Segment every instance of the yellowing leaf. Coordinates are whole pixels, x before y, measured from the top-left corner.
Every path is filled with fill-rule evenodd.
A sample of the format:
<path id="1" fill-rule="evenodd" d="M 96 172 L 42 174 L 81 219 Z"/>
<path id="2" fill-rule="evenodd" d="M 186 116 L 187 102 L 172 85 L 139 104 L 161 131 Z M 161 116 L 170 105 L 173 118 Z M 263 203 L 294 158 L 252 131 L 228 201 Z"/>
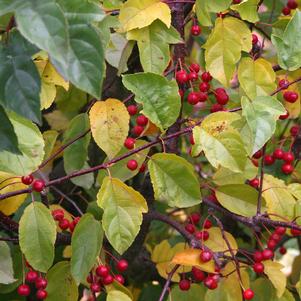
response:
<path id="1" fill-rule="evenodd" d="M 203 47 L 205 48 L 205 58 L 207 70 L 211 73 L 214 78 L 221 82 L 224 86 L 228 87 L 230 81 L 233 77 L 236 65 L 241 56 L 241 51 L 250 51 L 251 47 L 251 32 L 244 22 L 234 18 L 231 17 L 227 18 L 217 18 L 216 21 L 215 26 L 206 43 Z"/>
<path id="2" fill-rule="evenodd" d="M 70 89 L 69 88 L 69 82 L 68 82 L 60 75 L 49 61 L 48 61 L 43 71 L 42 77 L 42 81 L 43 81 L 46 83 L 55 85 L 63 87 L 66 90 Z"/>
<path id="3" fill-rule="evenodd" d="M 294 218 L 294 209 L 296 201 L 283 181 L 274 177 L 271 175 L 265 174 L 263 184 L 263 196 L 266 201 L 267 210 L 269 214 L 270 213 L 276 214 L 286 218 L 290 220 Z M 271 219 L 284 220 L 280 218 L 275 216 L 270 216 Z"/>
<path id="4" fill-rule="evenodd" d="M 271 94 L 277 87 L 275 83 L 276 75 L 273 70 L 272 66 L 269 62 L 262 58 L 255 60 L 248 58 L 244 58 L 239 62 L 238 75 L 239 81 L 242 88 L 245 92 L 249 98 L 253 100 L 257 96 L 265 96 Z"/>
<path id="5" fill-rule="evenodd" d="M 277 293 L 277 297 L 279 298 L 284 294 L 286 286 L 286 277 L 284 273 L 280 270 L 283 268 L 283 265 L 277 262 L 274 262 L 270 260 L 266 261 L 263 261 L 264 267 L 265 267 L 264 271 L 275 288 Z"/>
<path id="6" fill-rule="evenodd" d="M 201 250 L 197 249 L 193 249 L 189 248 L 175 254 L 172 260 L 173 263 L 185 266 L 195 266 L 204 271 L 210 273 L 214 273 L 215 271 L 215 265 L 213 259 L 208 262 L 204 263 L 200 260 L 200 258 Z"/>
<path id="7" fill-rule="evenodd" d="M 232 10 L 236 10 L 240 15 L 240 17 L 244 20 L 246 20 L 252 23 L 255 23 L 260 20 L 259 19 L 258 12 L 257 14 L 259 0 L 244 0 L 239 3 L 240 4 L 232 5 L 231 8 Z"/>
<path id="8" fill-rule="evenodd" d="M 301 184 L 299 183 L 293 183 L 289 185 L 288 184 L 288 188 L 291 194 L 296 198 L 300 200 L 301 200 Z"/>
<path id="9" fill-rule="evenodd" d="M 106 300 L 109 301 L 132 301 L 132 299 L 126 294 L 118 290 L 110 290 L 108 294 Z"/>
<path id="10" fill-rule="evenodd" d="M 107 154 L 109 158 L 113 158 L 121 149 L 126 138 L 128 134 L 129 128 L 129 120 L 130 118 L 127 110 L 124 104 L 120 100 L 110 98 L 105 101 L 96 102 L 91 109 L 89 114 L 91 127 L 92 135 L 95 141 L 102 150 Z"/>
<path id="11" fill-rule="evenodd" d="M 137 28 L 142 28 L 147 26 L 157 19 L 160 19 L 169 28 L 171 23 L 171 14 L 168 4 L 163 3 L 159 0 L 129 0 L 124 3 L 120 10 L 119 19 L 122 25 L 124 30 L 127 31 Z"/>
<path id="12" fill-rule="evenodd" d="M 45 109 L 49 108 L 55 99 L 56 95 L 56 89 L 55 85 L 47 83 L 43 81 L 42 82 L 40 96 L 41 105 L 41 109 Z"/>

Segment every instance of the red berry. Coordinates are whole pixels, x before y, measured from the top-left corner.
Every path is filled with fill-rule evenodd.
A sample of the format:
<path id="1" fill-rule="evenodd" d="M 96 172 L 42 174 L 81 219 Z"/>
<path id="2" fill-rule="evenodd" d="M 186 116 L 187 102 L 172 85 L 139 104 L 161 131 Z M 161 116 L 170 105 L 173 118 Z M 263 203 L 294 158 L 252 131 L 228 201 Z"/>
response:
<path id="1" fill-rule="evenodd" d="M 296 137 L 298 134 L 300 130 L 300 127 L 297 125 L 295 125 L 291 127 L 290 132 L 293 137 Z"/>
<path id="2" fill-rule="evenodd" d="M 294 170 L 294 166 L 289 163 L 284 163 L 281 168 L 282 172 L 287 175 L 291 174 Z"/>
<path id="3" fill-rule="evenodd" d="M 244 299 L 249 300 L 253 299 L 254 295 L 254 293 L 252 289 L 246 289 L 243 293 L 243 295 Z"/>
<path id="4" fill-rule="evenodd" d="M 282 88 L 287 88 L 289 84 L 289 81 L 285 79 L 281 79 L 278 84 L 279 87 Z"/>
<path id="5" fill-rule="evenodd" d="M 197 36 L 201 34 L 201 27 L 198 25 L 193 25 L 191 28 L 191 34 L 195 36 Z"/>
<path id="6" fill-rule="evenodd" d="M 76 226 L 80 219 L 80 217 L 78 217 L 74 218 L 74 220 L 69 224 L 69 228 L 71 232 L 73 232 Z"/>
<path id="7" fill-rule="evenodd" d="M 56 210 L 52 210 L 52 215 L 54 220 L 59 221 L 63 219 L 64 217 L 64 210 L 60 209 L 54 209 Z"/>
<path id="8" fill-rule="evenodd" d="M 200 214 L 196 212 L 192 213 L 189 217 L 189 221 L 190 220 L 192 224 L 198 224 L 200 220 Z"/>
<path id="9" fill-rule="evenodd" d="M 90 286 L 90 288 L 92 292 L 97 293 L 101 291 L 101 287 L 100 284 L 96 283 L 92 283 Z"/>
<path id="10" fill-rule="evenodd" d="M 275 158 L 274 160 L 273 156 L 267 154 L 267 155 L 264 156 L 264 164 L 267 165 L 271 165 L 275 162 Z"/>
<path id="11" fill-rule="evenodd" d="M 31 283 L 35 282 L 38 278 L 38 273 L 35 271 L 29 271 L 26 275 L 25 279 L 26 279 L 27 282 Z"/>
<path id="12" fill-rule="evenodd" d="M 33 190 L 37 192 L 41 192 L 45 187 L 45 182 L 43 180 L 39 179 L 38 179 L 34 181 L 32 185 Z"/>
<path id="13" fill-rule="evenodd" d="M 295 229 L 291 229 L 290 231 L 293 236 L 297 236 L 301 235 L 301 230 Z"/>
<path id="14" fill-rule="evenodd" d="M 104 278 L 108 276 L 110 271 L 108 267 L 104 265 L 99 265 L 96 269 L 96 275 L 100 277 Z"/>
<path id="15" fill-rule="evenodd" d="M 198 72 L 200 71 L 200 67 L 199 64 L 196 63 L 192 63 L 189 68 L 191 72 L 199 73 Z"/>
<path id="16" fill-rule="evenodd" d="M 205 92 L 209 91 L 210 87 L 210 84 L 207 82 L 201 82 L 199 85 L 199 89 L 201 92 Z"/>
<path id="17" fill-rule="evenodd" d="M 194 145 L 195 143 L 193 135 L 190 135 L 189 137 L 189 141 L 191 145 Z"/>
<path id="18" fill-rule="evenodd" d="M 229 99 L 229 97 L 226 91 L 224 90 L 226 89 L 221 88 L 217 88 L 215 91 L 215 96 L 216 100 L 220 105 L 224 105 L 228 103 Z"/>
<path id="19" fill-rule="evenodd" d="M 129 114 L 132 116 L 136 114 L 137 114 L 138 110 L 136 105 L 129 105 L 127 108 Z"/>
<path id="20" fill-rule="evenodd" d="M 292 9 L 296 9 L 298 7 L 298 3 L 294 0 L 288 0 L 287 5 L 288 8 Z"/>
<path id="21" fill-rule="evenodd" d="M 233 0 L 232 2 L 233 4 L 237 4 L 241 3 L 241 0 Z"/>
<path id="22" fill-rule="evenodd" d="M 133 138 L 130 137 L 126 138 L 126 139 L 124 143 L 124 146 L 128 149 L 133 149 L 135 144 L 135 141 L 137 141 Z"/>
<path id="23" fill-rule="evenodd" d="M 291 9 L 290 8 L 286 6 L 286 8 L 285 6 L 282 10 L 283 15 L 290 15 L 291 11 Z"/>
<path id="24" fill-rule="evenodd" d="M 39 276 L 35 282 L 35 285 L 37 289 L 44 289 L 46 288 L 48 283 L 47 280 L 47 279 L 40 277 Z"/>
<path id="25" fill-rule="evenodd" d="M 291 152 L 285 152 L 283 155 L 283 159 L 286 163 L 290 163 L 294 161 L 295 159 L 294 154 Z"/>
<path id="26" fill-rule="evenodd" d="M 63 230 L 67 230 L 69 228 L 70 224 L 68 220 L 64 218 L 65 219 L 60 220 L 58 226 L 59 224 L 59 227 Z"/>
<path id="27" fill-rule="evenodd" d="M 42 300 L 46 299 L 48 295 L 47 293 L 48 292 L 42 289 L 39 289 L 36 293 L 36 295 L 37 299 Z"/>
<path id="28" fill-rule="evenodd" d="M 198 80 L 198 74 L 195 72 L 191 72 L 191 74 L 190 72 L 188 76 L 190 81 L 194 81 Z"/>
<path id="29" fill-rule="evenodd" d="M 291 91 L 287 91 L 285 92 L 284 92 L 283 96 L 286 101 L 290 103 L 295 103 L 298 99 L 299 95 L 298 97 L 298 93 Z"/>
<path id="30" fill-rule="evenodd" d="M 207 219 L 208 220 L 205 220 L 203 227 L 206 229 L 210 229 L 212 226 L 212 222 L 211 221 Z"/>
<path id="31" fill-rule="evenodd" d="M 199 100 L 199 102 L 205 102 L 208 98 L 208 94 L 204 92 L 198 92 Z"/>
<path id="32" fill-rule="evenodd" d="M 209 238 L 209 232 L 205 230 L 203 231 L 198 231 L 195 233 L 195 237 L 200 240 L 207 241 Z"/>
<path id="33" fill-rule="evenodd" d="M 274 250 L 277 244 L 278 243 L 274 240 L 270 239 L 269 240 L 267 244 L 267 246 L 270 250 Z"/>
<path id="34" fill-rule="evenodd" d="M 147 164 L 143 163 L 140 168 L 139 171 L 141 173 L 143 173 L 146 169 L 146 165 Z"/>
<path id="35" fill-rule="evenodd" d="M 289 117 L 289 113 L 287 110 L 286 113 L 282 115 L 279 116 L 280 121 L 281 120 L 284 120 L 288 118 Z"/>
<path id="36" fill-rule="evenodd" d="M 282 149 L 278 148 L 273 152 L 273 156 L 275 159 L 282 160 L 284 153 L 284 151 Z"/>
<path id="37" fill-rule="evenodd" d="M 144 129 L 144 127 L 137 125 L 133 127 L 132 131 L 133 135 L 137 136 L 137 137 L 141 135 L 143 133 Z"/>
<path id="38" fill-rule="evenodd" d="M 277 234 L 279 233 L 274 232 L 270 237 L 271 240 L 273 240 L 278 243 L 281 239 L 281 235 Z"/>
<path id="39" fill-rule="evenodd" d="M 192 224 L 188 224 L 185 226 L 185 230 L 191 234 L 193 234 L 195 231 L 196 230 L 194 225 Z"/>
<path id="40" fill-rule="evenodd" d="M 207 262 L 211 260 L 212 258 L 212 253 L 209 251 L 202 251 L 200 255 L 200 258 L 202 262 Z"/>
<path id="41" fill-rule="evenodd" d="M 203 82 L 210 82 L 212 80 L 212 76 L 211 76 L 210 72 L 204 72 L 201 76 Z"/>
<path id="42" fill-rule="evenodd" d="M 258 150 L 254 155 L 253 153 L 253 158 L 258 159 L 260 159 L 261 158 L 263 153 L 262 154 L 262 150 Z"/>
<path id="43" fill-rule="evenodd" d="M 133 171 L 137 169 L 138 165 L 137 161 L 135 160 L 129 160 L 127 163 L 127 168 Z"/>
<path id="44" fill-rule="evenodd" d="M 32 175 L 28 175 L 26 176 L 22 176 L 21 179 L 22 183 L 26 185 L 29 185 L 33 182 L 34 178 Z"/>
<path id="45" fill-rule="evenodd" d="M 263 259 L 262 252 L 258 251 L 255 251 L 253 255 L 253 258 L 256 263 L 257 261 L 257 263 L 262 261 Z"/>
<path id="46" fill-rule="evenodd" d="M 185 70 L 179 70 L 181 71 L 177 71 L 175 76 L 178 83 L 182 84 L 186 83 L 189 79 L 188 75 Z"/>
<path id="47" fill-rule="evenodd" d="M 211 107 L 210 112 L 212 113 L 222 111 L 224 110 L 223 106 L 221 104 L 217 103 L 218 104 L 213 104 Z"/>
<path id="48" fill-rule="evenodd" d="M 148 118 L 147 117 L 143 115 L 139 115 L 136 119 L 136 121 L 137 125 L 144 126 L 146 126 L 148 122 Z"/>
<path id="49" fill-rule="evenodd" d="M 115 275 L 114 279 L 118 282 L 123 285 L 125 282 L 124 277 L 122 275 L 118 274 L 116 275 Z"/>
<path id="50" fill-rule="evenodd" d="M 19 286 L 17 291 L 18 293 L 18 295 L 23 296 L 28 296 L 30 293 L 30 287 L 28 285 L 24 284 L 23 284 Z"/>
<path id="51" fill-rule="evenodd" d="M 188 95 L 187 100 L 189 104 L 194 105 L 198 103 L 199 101 L 199 96 L 197 92 L 190 92 Z"/>
<path id="52" fill-rule="evenodd" d="M 284 248 L 283 246 L 279 248 L 279 252 L 280 254 L 285 255 L 287 251 L 285 247 Z"/>
<path id="53" fill-rule="evenodd" d="M 257 35 L 256 34 L 252 34 L 252 44 L 255 45 L 257 44 L 259 40 Z"/>
<path id="54" fill-rule="evenodd" d="M 91 284 L 93 281 L 93 275 L 91 275 L 91 273 L 87 276 L 86 281 Z"/>
<path id="55" fill-rule="evenodd" d="M 122 259 L 118 261 L 116 267 L 116 268 L 119 272 L 123 272 L 127 270 L 128 268 L 128 262 L 124 259 Z"/>
<path id="56" fill-rule="evenodd" d="M 204 281 L 204 285 L 211 290 L 213 290 L 217 288 L 217 282 L 212 276 L 208 276 Z"/>
<path id="57" fill-rule="evenodd" d="M 254 178 L 254 179 L 249 180 L 249 185 L 255 188 L 258 188 L 260 183 L 259 179 L 258 178 Z"/>
<path id="58" fill-rule="evenodd" d="M 112 275 L 106 275 L 108 276 L 104 277 L 102 281 L 104 285 L 111 285 L 109 284 L 113 283 L 114 279 Z"/>
<path id="59" fill-rule="evenodd" d="M 201 270 L 195 267 L 192 267 L 192 273 L 195 280 L 195 281 L 199 281 L 199 282 L 203 281 L 206 277 L 204 272 Z"/>
<path id="60" fill-rule="evenodd" d="M 260 274 L 264 272 L 264 266 L 261 262 L 257 262 L 253 265 L 253 269 L 255 273 Z"/>
<path id="61" fill-rule="evenodd" d="M 277 227 L 275 231 L 278 235 L 284 235 L 286 233 L 286 229 L 283 227 Z"/>
<path id="62" fill-rule="evenodd" d="M 179 283 L 179 286 L 180 290 L 184 291 L 188 291 L 190 288 L 190 281 L 186 279 L 182 279 Z"/>
<path id="63" fill-rule="evenodd" d="M 262 252 L 263 259 L 265 260 L 272 259 L 274 257 L 274 253 L 273 251 L 268 249 L 264 249 Z"/>

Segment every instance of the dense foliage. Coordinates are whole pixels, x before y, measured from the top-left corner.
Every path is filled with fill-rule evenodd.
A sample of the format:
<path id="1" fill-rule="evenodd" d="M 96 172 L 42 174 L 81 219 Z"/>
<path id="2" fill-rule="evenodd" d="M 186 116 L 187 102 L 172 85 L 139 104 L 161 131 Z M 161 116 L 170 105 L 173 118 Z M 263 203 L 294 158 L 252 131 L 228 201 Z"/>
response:
<path id="1" fill-rule="evenodd" d="M 301 42 L 301 1 L 291 0 L 53 0 L 0 0 L 0 300 L 90 301 L 95 300 L 120 301 L 186 300 L 223 301 L 287 301 L 300 300 L 301 242 L 301 128 L 300 124 Z"/>

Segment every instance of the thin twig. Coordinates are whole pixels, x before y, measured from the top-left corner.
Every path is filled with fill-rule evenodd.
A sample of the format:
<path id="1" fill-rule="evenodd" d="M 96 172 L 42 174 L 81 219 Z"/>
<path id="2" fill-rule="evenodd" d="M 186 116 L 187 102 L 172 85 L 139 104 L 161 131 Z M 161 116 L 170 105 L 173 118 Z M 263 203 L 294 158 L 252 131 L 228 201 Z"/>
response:
<path id="1" fill-rule="evenodd" d="M 173 276 L 177 270 L 180 266 L 181 265 L 175 265 L 173 269 L 168 274 L 168 276 L 163 289 L 161 293 L 160 297 L 158 301 L 163 301 L 169 287 L 170 286 L 171 280 Z"/>

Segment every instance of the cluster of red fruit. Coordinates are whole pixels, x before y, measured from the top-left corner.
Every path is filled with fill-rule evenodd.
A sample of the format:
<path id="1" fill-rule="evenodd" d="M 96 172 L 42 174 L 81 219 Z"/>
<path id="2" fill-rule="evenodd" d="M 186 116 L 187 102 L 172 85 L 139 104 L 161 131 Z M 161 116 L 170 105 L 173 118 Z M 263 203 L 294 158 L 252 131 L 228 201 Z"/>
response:
<path id="1" fill-rule="evenodd" d="M 80 217 L 75 217 L 72 222 L 69 222 L 69 220 L 65 218 L 64 211 L 61 209 L 54 209 L 56 210 L 52 210 L 52 215 L 54 220 L 58 222 L 58 226 L 59 226 L 62 231 L 69 229 L 72 234 L 76 226 L 80 219 Z"/>
<path id="2" fill-rule="evenodd" d="M 47 292 L 45 289 L 47 286 L 47 280 L 41 276 L 39 276 L 37 272 L 30 268 L 30 271 L 27 272 L 25 279 L 25 281 L 29 284 L 21 284 L 20 286 L 19 286 L 17 291 L 20 296 L 29 296 L 31 292 L 31 286 L 27 285 L 30 284 L 34 284 L 36 289 L 37 289 L 36 294 L 36 298 L 39 300 L 43 300 L 47 298 Z"/>
<path id="3" fill-rule="evenodd" d="M 209 233 L 210 232 L 206 231 L 212 227 L 212 223 L 211 221 L 207 219 L 203 222 L 202 226 L 202 230 L 197 230 L 197 227 L 196 227 L 200 222 L 201 217 L 199 213 L 195 212 L 191 214 L 188 219 L 188 223 L 185 226 L 185 230 L 191 234 L 194 234 L 195 238 L 199 239 L 200 240 L 205 241 L 209 239 Z"/>
<path id="4" fill-rule="evenodd" d="M 287 90 L 283 92 L 283 96 L 284 100 L 290 103 L 295 103 L 298 99 L 298 93 L 295 93 L 297 92 Z M 278 84 L 281 89 L 282 87 L 282 90 L 287 89 L 289 85 L 289 81 L 285 79 L 281 79 Z"/>
<path id="5" fill-rule="evenodd" d="M 45 187 L 45 182 L 41 179 L 33 179 L 35 178 L 31 175 L 26 175 L 28 176 L 22 176 L 21 179 L 22 183 L 26 185 L 32 185 L 32 189 L 37 192 L 41 192 Z"/>
<path id="6" fill-rule="evenodd" d="M 120 274 L 117 274 L 113 275 L 109 272 L 111 271 L 109 266 L 105 265 L 100 265 L 95 269 L 95 273 L 94 274 L 92 270 L 87 278 L 87 282 L 90 284 L 90 288 L 93 293 L 99 293 L 104 286 L 109 285 L 116 281 L 123 285 L 125 281 L 124 277 Z M 121 273 L 126 271 L 128 267 L 128 262 L 124 259 L 122 259 L 116 262 L 116 270 Z"/>
<path id="7" fill-rule="evenodd" d="M 292 10 L 297 8 L 298 7 L 298 3 L 294 0 L 288 0 L 287 5 L 284 7 L 283 7 L 282 11 L 283 15 L 290 15 L 291 11 Z"/>

